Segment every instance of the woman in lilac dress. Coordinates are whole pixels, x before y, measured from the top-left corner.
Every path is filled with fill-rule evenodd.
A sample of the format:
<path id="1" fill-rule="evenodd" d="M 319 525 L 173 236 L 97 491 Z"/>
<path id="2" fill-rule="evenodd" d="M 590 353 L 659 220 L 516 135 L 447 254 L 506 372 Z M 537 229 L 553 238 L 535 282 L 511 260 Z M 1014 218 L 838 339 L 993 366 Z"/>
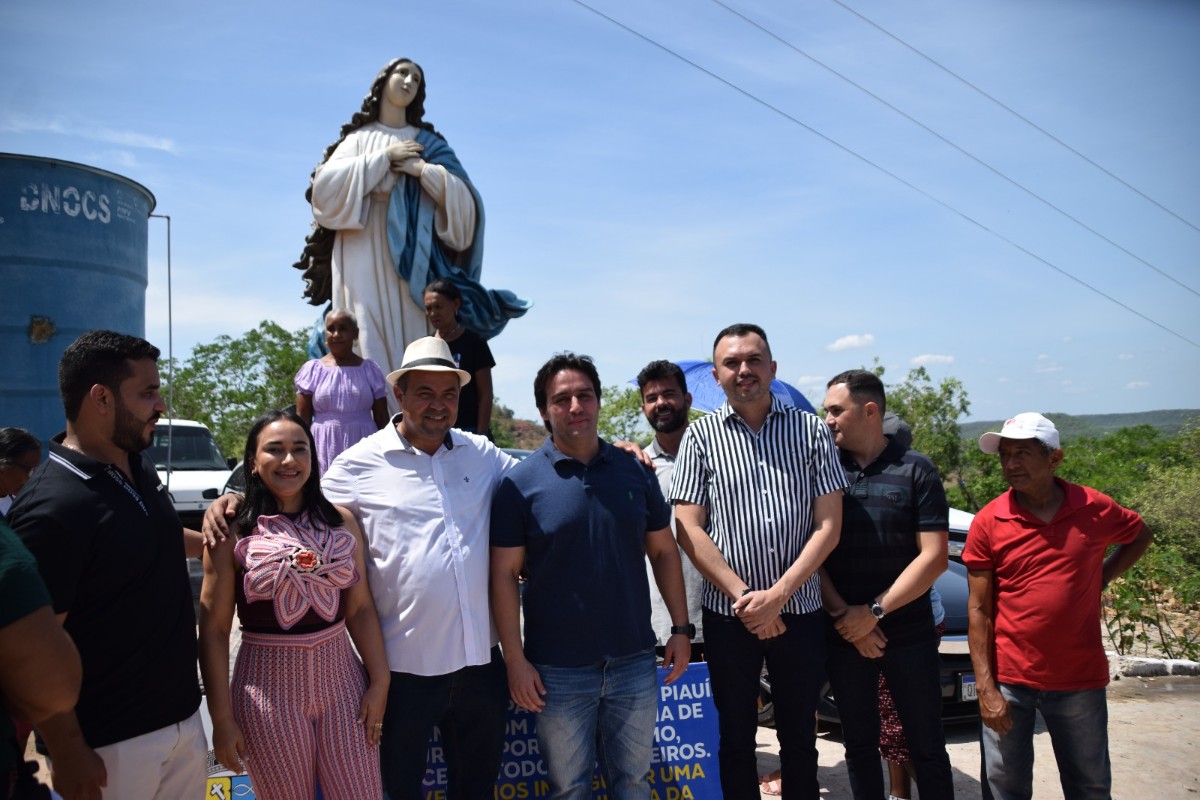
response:
<path id="1" fill-rule="evenodd" d="M 382 428 L 389 419 L 386 397 L 387 389 L 381 369 L 375 362 L 357 355 L 352 349 L 359 333 L 356 318 L 346 310 L 335 309 L 327 314 L 325 320 L 325 337 L 328 354 L 305 364 L 295 376 L 297 414 L 310 424 L 316 443 L 320 476 L 338 455 L 361 439 Z"/>

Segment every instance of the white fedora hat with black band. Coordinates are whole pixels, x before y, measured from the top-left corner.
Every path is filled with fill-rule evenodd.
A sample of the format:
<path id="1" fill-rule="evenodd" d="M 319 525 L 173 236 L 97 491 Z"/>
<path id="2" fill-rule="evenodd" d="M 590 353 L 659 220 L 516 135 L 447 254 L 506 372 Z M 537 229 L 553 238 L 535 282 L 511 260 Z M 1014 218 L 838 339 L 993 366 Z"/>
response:
<path id="1" fill-rule="evenodd" d="M 406 347 L 401 367 L 388 374 L 385 378 L 389 384 L 395 385 L 398 379 L 409 371 L 454 372 L 459 376 L 460 386 L 470 383 L 471 375 L 467 372 L 458 368 L 447 342 L 438 338 L 430 336 L 415 340 Z"/>

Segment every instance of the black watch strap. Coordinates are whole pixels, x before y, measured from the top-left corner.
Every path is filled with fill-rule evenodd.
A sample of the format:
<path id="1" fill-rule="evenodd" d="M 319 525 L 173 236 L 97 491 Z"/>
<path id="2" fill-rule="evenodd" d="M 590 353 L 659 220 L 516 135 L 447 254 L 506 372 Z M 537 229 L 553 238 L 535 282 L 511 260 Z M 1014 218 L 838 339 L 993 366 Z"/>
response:
<path id="1" fill-rule="evenodd" d="M 692 622 L 685 625 L 673 625 L 670 629 L 671 635 L 684 634 L 691 640 L 695 639 L 696 635 L 696 626 Z"/>

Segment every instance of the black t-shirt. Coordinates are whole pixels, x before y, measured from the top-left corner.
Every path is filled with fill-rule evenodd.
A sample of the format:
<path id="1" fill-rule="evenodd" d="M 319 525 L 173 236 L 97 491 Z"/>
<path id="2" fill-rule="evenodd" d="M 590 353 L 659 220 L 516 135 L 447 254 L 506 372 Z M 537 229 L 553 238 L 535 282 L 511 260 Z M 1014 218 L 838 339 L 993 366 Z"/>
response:
<path id="1" fill-rule="evenodd" d="M 86 742 L 94 748 L 122 741 L 183 721 L 196 711 L 200 701 L 195 620 L 184 550 L 181 522 L 149 459 L 139 453 L 130 457 L 133 482 L 128 482 L 120 471 L 52 441 L 49 459 L 35 470 L 10 511 L 8 521 L 38 561 L 39 570 L 53 600 L 54 612 L 67 615 L 64 625 L 80 652 L 84 676 L 76 711 Z"/>
<path id="2" fill-rule="evenodd" d="M 475 374 L 478 370 L 494 368 L 495 364 L 494 358 L 486 341 L 471 331 L 465 330 L 458 338 L 447 343 L 459 368 L 467 372 L 472 376 L 472 380 L 460 389 L 458 418 L 455 427 L 486 435 L 488 430 L 477 430 L 479 409 L 479 395 Z"/>

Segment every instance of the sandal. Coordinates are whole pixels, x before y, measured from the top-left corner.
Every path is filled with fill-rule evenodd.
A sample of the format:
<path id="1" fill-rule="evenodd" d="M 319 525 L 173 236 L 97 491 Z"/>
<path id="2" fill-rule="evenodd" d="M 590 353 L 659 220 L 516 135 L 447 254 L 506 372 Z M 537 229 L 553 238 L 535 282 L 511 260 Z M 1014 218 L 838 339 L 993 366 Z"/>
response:
<path id="1" fill-rule="evenodd" d="M 775 771 L 759 777 L 760 790 L 763 794 L 771 796 L 780 796 L 782 792 L 781 774 L 781 770 L 775 770 Z"/>

